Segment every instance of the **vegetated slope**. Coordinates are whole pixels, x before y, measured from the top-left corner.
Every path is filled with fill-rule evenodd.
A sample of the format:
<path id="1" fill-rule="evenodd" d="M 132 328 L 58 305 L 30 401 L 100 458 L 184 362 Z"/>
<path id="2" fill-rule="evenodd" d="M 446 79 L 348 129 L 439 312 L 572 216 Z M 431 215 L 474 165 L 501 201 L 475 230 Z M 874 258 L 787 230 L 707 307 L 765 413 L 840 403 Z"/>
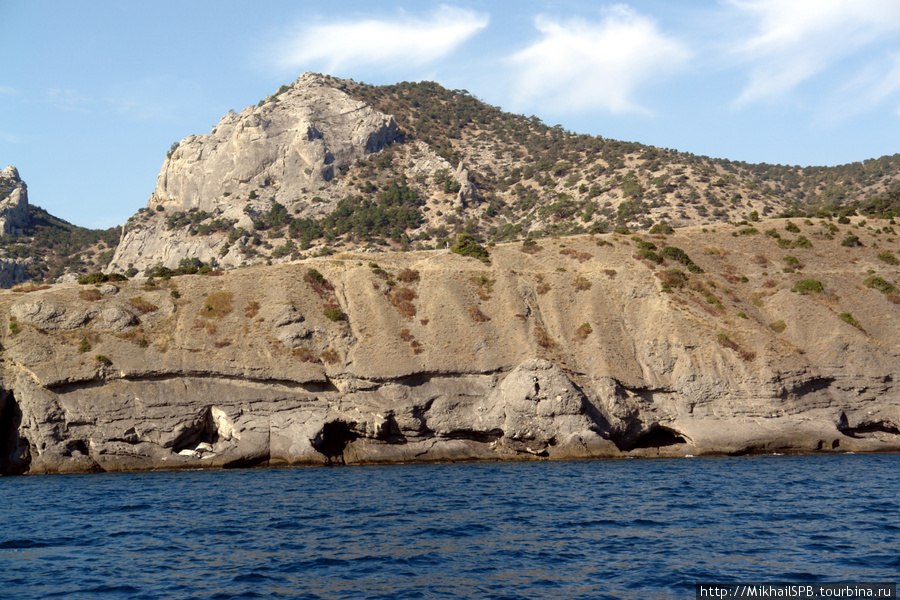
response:
<path id="1" fill-rule="evenodd" d="M 636 221 L 646 227 L 658 219 L 677 224 L 740 220 L 755 209 L 762 216 L 778 214 L 788 208 L 806 211 L 855 204 L 900 186 L 900 154 L 834 167 L 800 167 L 730 161 L 568 132 L 558 126 L 548 127 L 537 118 L 512 115 L 484 103 L 462 90 L 448 90 L 432 82 L 376 86 L 344 83 L 344 90 L 395 117 L 408 139 L 421 139 L 452 163 L 462 160 L 496 212 L 505 209 L 518 220 L 539 218 L 547 222 L 549 233 L 583 231 L 599 223 L 608 226 Z"/>
<path id="2" fill-rule="evenodd" d="M 2 278 L 6 286 L 27 280 L 41 281 L 52 281 L 67 272 L 90 272 L 103 268 L 109 263 L 119 239 L 121 228 L 117 227 L 104 230 L 93 230 L 73 225 L 48 213 L 39 207 L 29 203 L 26 184 L 20 179 L 16 168 L 9 166 L 0 175 L 0 220 L 4 224 L 0 231 L 0 255 L 6 268 Z"/>
<path id="3" fill-rule="evenodd" d="M 52 282 L 65 273 L 87 273 L 104 269 L 111 259 L 121 233 L 121 227 L 115 227 L 104 230 L 95 230 L 77 226 L 53 216 L 39 206 L 29 205 L 29 223 L 21 235 L 8 235 L 0 237 L 0 247 L 10 258 L 33 259 L 26 271 L 27 279 L 40 282 Z"/>
<path id="4" fill-rule="evenodd" d="M 573 133 L 487 105 L 462 90 L 448 90 L 430 82 L 375 86 L 309 73 L 251 107 L 227 116 L 206 136 L 192 136 L 173 146 L 148 207 L 130 220 L 114 268 L 144 270 L 161 264 L 172 269 L 185 260 L 223 266 L 286 261 L 364 247 L 407 250 L 449 247 L 464 232 L 484 243 L 554 235 L 603 232 L 618 228 L 645 229 L 661 221 L 677 227 L 783 215 L 825 214 L 843 216 L 876 197 L 883 199 L 900 182 L 900 155 L 833 168 L 751 165 Z M 368 110 L 362 122 L 379 124 L 379 145 L 351 141 L 349 115 Z M 224 163 L 209 158 L 228 148 Z"/>
<path id="5" fill-rule="evenodd" d="M 446 250 L 385 254 L 345 253 L 295 263 L 199 274 L 81 285 L 69 284 L 26 293 L 0 292 L 0 320 L 9 325 L 2 333 L 2 387 L 9 392 L 0 405 L 0 470 L 6 473 L 426 460 L 660 456 L 755 452 L 900 450 L 900 396 L 896 387 L 900 342 L 900 232 L 890 222 L 852 217 L 847 224 L 827 219 L 782 219 L 681 229 L 666 233 L 583 235 L 495 245 L 481 261 Z"/>

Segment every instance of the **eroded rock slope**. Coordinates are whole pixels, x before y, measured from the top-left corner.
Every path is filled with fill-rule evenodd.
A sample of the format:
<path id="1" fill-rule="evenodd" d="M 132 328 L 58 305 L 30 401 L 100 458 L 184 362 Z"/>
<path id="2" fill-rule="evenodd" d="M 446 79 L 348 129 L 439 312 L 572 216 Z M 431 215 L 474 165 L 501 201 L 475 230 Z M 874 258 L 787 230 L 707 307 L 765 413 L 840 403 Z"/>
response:
<path id="1" fill-rule="evenodd" d="M 830 229 L 827 222 L 803 224 L 798 236 L 777 220 L 764 223 L 771 235 L 725 226 L 716 231 L 680 230 L 668 237 L 607 235 L 492 247 L 490 264 L 444 251 L 343 255 L 274 266 L 239 269 L 217 276 L 184 276 L 148 283 L 139 279 L 96 286 L 61 285 L 28 293 L 0 293 L 0 311 L 10 323 L 3 335 L 0 469 L 12 473 L 442 460 L 696 455 L 799 451 L 871 451 L 900 449 L 900 398 L 896 387 L 900 334 L 896 266 L 882 256 L 898 252 L 891 234 L 866 224 Z M 863 246 L 840 244 L 852 232 Z"/>

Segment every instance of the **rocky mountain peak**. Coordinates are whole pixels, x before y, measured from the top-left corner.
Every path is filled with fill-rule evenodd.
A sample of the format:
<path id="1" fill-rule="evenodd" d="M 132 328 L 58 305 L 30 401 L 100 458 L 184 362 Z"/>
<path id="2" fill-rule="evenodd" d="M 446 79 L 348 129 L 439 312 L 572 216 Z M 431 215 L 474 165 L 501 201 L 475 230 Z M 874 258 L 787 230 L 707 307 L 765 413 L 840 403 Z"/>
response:
<path id="1" fill-rule="evenodd" d="M 224 116 L 208 135 L 192 135 L 173 145 L 166 157 L 146 209 L 126 224 L 123 237 L 110 268 L 124 270 L 130 267 L 144 268 L 159 263 L 174 267 L 183 257 L 197 258 L 205 262 L 215 260 L 225 266 L 237 266 L 247 259 L 239 253 L 230 256 L 223 236 L 187 240 L 188 235 L 169 234 L 166 220 L 180 213 L 203 213 L 214 221 L 253 230 L 253 215 L 265 212 L 277 202 L 294 215 L 315 217 L 324 215 L 343 194 L 338 179 L 342 169 L 383 149 L 399 138 L 399 129 L 393 117 L 381 113 L 339 89 L 340 80 L 305 72 L 292 84 L 283 86 L 258 104 Z"/>

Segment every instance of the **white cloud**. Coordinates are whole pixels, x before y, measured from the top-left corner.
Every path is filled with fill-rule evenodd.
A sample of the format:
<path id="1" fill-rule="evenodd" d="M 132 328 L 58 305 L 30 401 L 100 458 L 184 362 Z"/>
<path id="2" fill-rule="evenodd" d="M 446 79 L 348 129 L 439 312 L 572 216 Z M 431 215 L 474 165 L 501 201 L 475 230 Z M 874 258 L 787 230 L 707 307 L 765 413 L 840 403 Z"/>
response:
<path id="1" fill-rule="evenodd" d="M 517 71 L 518 102 L 538 101 L 551 104 L 556 109 L 581 110 L 598 108 L 617 113 L 633 111 L 646 112 L 634 98 L 637 88 L 682 67 L 690 59 L 690 52 L 685 44 L 660 32 L 655 22 L 623 5 L 617 5 L 606 10 L 604 18 L 598 22 L 590 22 L 583 19 L 555 20 L 545 16 L 536 17 L 535 25 L 541 36 L 540 40 L 514 55 L 511 60 Z"/>
<path id="2" fill-rule="evenodd" d="M 749 65 L 749 81 L 737 101 L 738 105 L 756 101 L 781 97 L 806 81 L 833 66 L 836 62 L 853 55 L 877 42 L 900 32 L 900 3 L 893 0 L 730 0 L 729 4 L 736 10 L 735 19 L 740 22 L 751 21 L 754 25 L 754 32 L 733 45 L 733 52 Z"/>
<path id="3" fill-rule="evenodd" d="M 324 68 L 327 72 L 335 74 L 352 67 L 367 66 L 422 66 L 444 57 L 489 24 L 488 15 L 446 6 L 442 7 L 426 18 L 407 16 L 391 20 L 372 19 L 339 21 L 301 26 L 288 40 L 278 45 L 275 50 L 279 65 L 286 69 Z"/>

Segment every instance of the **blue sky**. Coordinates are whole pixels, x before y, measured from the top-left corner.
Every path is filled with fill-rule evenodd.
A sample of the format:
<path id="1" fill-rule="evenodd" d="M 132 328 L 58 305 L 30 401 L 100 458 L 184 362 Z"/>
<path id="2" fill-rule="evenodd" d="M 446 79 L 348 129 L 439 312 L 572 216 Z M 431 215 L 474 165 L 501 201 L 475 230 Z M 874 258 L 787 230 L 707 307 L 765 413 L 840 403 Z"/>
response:
<path id="1" fill-rule="evenodd" d="M 225 112 L 252 104 L 309 70 L 376 84 L 433 79 L 448 88 L 462 88 L 488 103 L 574 131 L 736 160 L 801 165 L 836 165 L 900 152 L 900 1 L 891 0 L 639 0 L 618 3 L 589 0 L 414 2 L 345 1 L 340 2 L 196 0 L 156 2 L 0 0 L 0 57 L 0 168 L 13 163 L 28 184 L 30 201 L 75 224 L 100 228 L 121 224 L 147 202 L 169 145 L 193 133 L 208 133 Z"/>

